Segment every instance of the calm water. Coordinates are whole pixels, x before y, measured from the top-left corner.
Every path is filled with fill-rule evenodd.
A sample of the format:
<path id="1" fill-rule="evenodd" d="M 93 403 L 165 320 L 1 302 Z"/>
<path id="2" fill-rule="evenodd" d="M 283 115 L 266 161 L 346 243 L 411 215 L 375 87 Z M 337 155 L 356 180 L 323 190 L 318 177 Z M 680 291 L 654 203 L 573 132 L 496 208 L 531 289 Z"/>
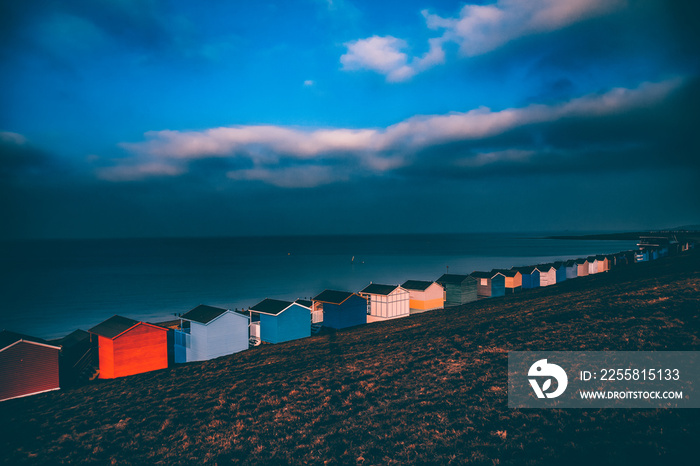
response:
<path id="1" fill-rule="evenodd" d="M 551 240 L 525 235 L 450 234 L 446 235 L 346 236 L 185 239 L 130 239 L 23 241 L 0 242 L 1 279 L 0 284 L 0 328 L 45 338 L 59 337 L 79 328 L 88 329 L 115 314 L 150 321 L 168 320 L 175 313 L 184 313 L 200 303 L 232 309 L 250 306 L 265 298 L 292 299 L 314 296 L 327 288 L 358 291 L 370 283 L 400 284 L 409 279 L 434 280 L 447 271 L 451 273 L 465 273 L 615 252 L 635 248 L 635 241 L 601 241 Z"/>

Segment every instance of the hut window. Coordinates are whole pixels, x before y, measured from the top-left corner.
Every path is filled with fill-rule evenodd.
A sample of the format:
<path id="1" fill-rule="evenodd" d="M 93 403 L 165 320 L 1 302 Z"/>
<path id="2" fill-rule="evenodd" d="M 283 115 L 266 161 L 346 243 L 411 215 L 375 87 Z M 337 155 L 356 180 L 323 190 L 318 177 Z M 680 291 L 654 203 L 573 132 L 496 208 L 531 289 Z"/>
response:
<path id="1" fill-rule="evenodd" d="M 481 286 L 487 286 L 488 284 L 488 283 L 487 279 L 483 279 L 482 277 L 481 282 Z"/>

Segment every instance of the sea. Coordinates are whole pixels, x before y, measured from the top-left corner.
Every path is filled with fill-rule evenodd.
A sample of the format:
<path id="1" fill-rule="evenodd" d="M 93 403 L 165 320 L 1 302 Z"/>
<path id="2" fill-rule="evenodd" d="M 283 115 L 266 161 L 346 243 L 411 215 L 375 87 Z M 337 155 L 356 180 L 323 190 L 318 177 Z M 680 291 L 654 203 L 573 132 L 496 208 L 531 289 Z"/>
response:
<path id="1" fill-rule="evenodd" d="M 247 308 L 266 298 L 290 300 L 313 297 L 326 289 L 358 291 L 371 283 L 400 284 L 407 280 L 435 280 L 445 273 L 469 274 L 474 271 L 542 263 L 634 249 L 636 241 L 551 239 L 539 234 L 481 234 L 444 234 L 262 237 L 58 240 L 22 240 L 0 241 L 0 328 L 47 339 L 59 338 L 77 329 L 87 330 L 115 314 L 150 322 L 168 321 L 202 303 L 233 310 Z"/>

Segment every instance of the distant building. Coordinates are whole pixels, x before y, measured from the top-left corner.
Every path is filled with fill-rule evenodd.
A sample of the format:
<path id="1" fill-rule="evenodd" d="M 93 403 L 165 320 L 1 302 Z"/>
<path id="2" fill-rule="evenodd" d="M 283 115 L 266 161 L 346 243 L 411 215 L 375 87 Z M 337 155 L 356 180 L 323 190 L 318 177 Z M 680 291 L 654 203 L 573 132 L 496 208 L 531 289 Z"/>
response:
<path id="1" fill-rule="evenodd" d="M 51 344 L 43 339 L 3 330 L 0 334 L 0 401 L 37 394 L 60 389 L 59 357 L 61 347 Z"/>
<path id="2" fill-rule="evenodd" d="M 443 309 L 445 300 L 444 298 L 445 292 L 443 286 L 435 282 L 416 280 L 409 280 L 400 286 L 409 291 L 410 302 L 409 309 L 415 313 L 438 309 Z"/>
<path id="3" fill-rule="evenodd" d="M 216 307 L 204 305 L 200 305 L 179 317 L 183 322 L 179 329 L 174 331 L 175 362 L 179 363 L 208 360 L 242 351 L 249 348 L 249 318 L 243 314 Z"/>
<path id="4" fill-rule="evenodd" d="M 471 274 L 471 276 L 477 279 L 477 291 L 479 299 L 503 296 L 505 295 L 505 276 L 497 271 L 486 272 L 476 271 Z"/>
<path id="5" fill-rule="evenodd" d="M 263 342 L 274 343 L 279 343 L 309 337 L 311 334 L 311 309 L 298 303 L 267 298 L 249 309 L 252 321 L 254 315 L 258 317 L 259 332 L 260 338 Z"/>
<path id="6" fill-rule="evenodd" d="M 477 279 L 469 275 L 453 274 L 444 274 L 435 281 L 444 288 L 444 297 L 445 299 L 444 306 L 455 306 L 478 300 L 477 291 Z"/>
<path id="7" fill-rule="evenodd" d="M 98 338 L 100 379 L 108 379 L 132 375 L 160 369 L 168 368 L 168 329 L 163 327 L 116 315 L 89 330 L 89 332 Z"/>
<path id="8" fill-rule="evenodd" d="M 322 318 L 323 326 L 335 329 L 341 329 L 355 326 L 367 323 L 367 299 L 355 293 L 345 291 L 325 290 L 321 293 L 313 298 L 313 309 L 322 313 Z"/>
<path id="9" fill-rule="evenodd" d="M 410 316 L 410 295 L 408 291 L 397 285 L 370 284 L 362 290 L 359 294 L 368 300 L 367 319 L 368 323 L 405 317 Z"/>

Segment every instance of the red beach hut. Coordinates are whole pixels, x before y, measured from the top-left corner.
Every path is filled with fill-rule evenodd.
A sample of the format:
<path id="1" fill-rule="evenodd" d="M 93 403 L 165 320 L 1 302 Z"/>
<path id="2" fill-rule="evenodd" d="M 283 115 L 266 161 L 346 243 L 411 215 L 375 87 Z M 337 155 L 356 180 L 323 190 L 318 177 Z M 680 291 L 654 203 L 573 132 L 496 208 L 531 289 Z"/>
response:
<path id="1" fill-rule="evenodd" d="M 49 343 L 41 339 L 3 330 L 0 334 L 0 401 L 56 390 L 60 388 L 59 375 L 59 354 L 61 347 Z"/>
<path id="2" fill-rule="evenodd" d="M 98 336 L 100 379 L 106 379 L 120 377 L 161 369 L 168 367 L 168 350 L 167 339 L 168 329 L 158 326 L 116 315 L 89 330 L 90 333 Z"/>

